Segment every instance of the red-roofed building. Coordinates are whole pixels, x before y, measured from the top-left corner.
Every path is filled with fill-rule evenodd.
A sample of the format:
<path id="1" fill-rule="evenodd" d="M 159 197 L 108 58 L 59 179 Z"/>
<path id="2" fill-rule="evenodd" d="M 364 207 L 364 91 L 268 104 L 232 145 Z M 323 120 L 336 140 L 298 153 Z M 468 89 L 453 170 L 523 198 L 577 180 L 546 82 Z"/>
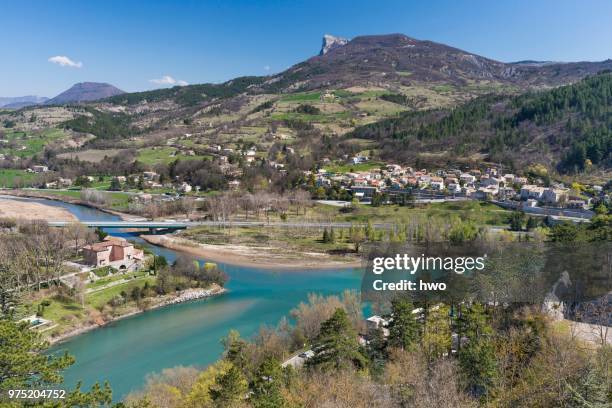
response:
<path id="1" fill-rule="evenodd" d="M 142 250 L 134 248 L 134 245 L 122 238 L 107 236 L 103 241 L 83 247 L 83 255 L 86 263 L 96 267 L 110 266 L 119 269 L 129 269 L 140 264 L 144 259 L 144 254 Z"/>

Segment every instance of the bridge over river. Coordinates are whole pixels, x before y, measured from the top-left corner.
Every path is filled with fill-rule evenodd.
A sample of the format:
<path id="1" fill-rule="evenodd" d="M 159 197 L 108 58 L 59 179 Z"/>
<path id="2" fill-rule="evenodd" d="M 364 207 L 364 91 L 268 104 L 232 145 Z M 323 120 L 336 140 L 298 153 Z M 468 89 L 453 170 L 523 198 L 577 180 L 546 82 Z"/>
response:
<path id="1" fill-rule="evenodd" d="M 117 229 L 147 229 L 153 233 L 163 231 L 173 231 L 187 228 L 188 224 L 183 222 L 163 221 L 80 221 L 79 224 L 92 228 Z M 58 221 L 51 221 L 47 223 L 53 227 L 65 227 L 73 224 L 72 222 Z"/>
<path id="2" fill-rule="evenodd" d="M 133 221 L 125 220 L 123 221 L 80 221 L 79 223 L 87 227 L 93 228 L 116 229 L 147 229 L 152 232 L 171 231 L 185 229 L 190 227 L 203 226 L 228 227 L 269 227 L 292 228 L 349 228 L 353 226 L 366 226 L 362 223 L 338 222 L 271 222 L 271 223 L 260 221 L 205 221 L 153 221 L 143 220 Z M 48 221 L 48 224 L 53 227 L 66 227 L 75 223 L 67 221 Z M 392 227 L 393 223 L 376 223 L 371 226 L 378 229 L 388 229 Z"/>

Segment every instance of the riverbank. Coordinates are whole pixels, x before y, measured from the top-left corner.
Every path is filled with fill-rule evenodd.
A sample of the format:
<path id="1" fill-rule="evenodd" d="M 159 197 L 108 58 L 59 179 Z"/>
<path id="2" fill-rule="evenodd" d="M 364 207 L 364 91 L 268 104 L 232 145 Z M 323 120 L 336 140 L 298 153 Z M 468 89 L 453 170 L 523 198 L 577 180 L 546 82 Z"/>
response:
<path id="1" fill-rule="evenodd" d="M 175 294 L 161 296 L 153 299 L 153 303 L 147 305 L 146 309 L 142 309 L 135 307 L 130 309 L 124 313 L 114 316 L 107 320 L 99 320 L 87 323 L 76 328 L 60 334 L 56 336 L 49 337 L 48 340 L 51 345 L 58 344 L 77 336 L 108 325 L 108 324 L 149 311 L 172 305 L 219 295 L 224 294 L 227 290 L 219 285 L 213 284 L 210 288 L 206 289 L 198 288 L 187 289 Z"/>
<path id="2" fill-rule="evenodd" d="M 54 207 L 34 202 L 29 202 L 12 199 L 8 196 L 0 195 L 0 218 L 6 218 L 28 220 L 64 221 L 71 222 L 76 222 L 79 220 L 65 208 Z"/>
<path id="3" fill-rule="evenodd" d="M 40 191 L 17 190 L 13 189 L 14 190 L 0 190 L 0 196 L 25 198 L 44 199 L 78 205 L 98 210 L 105 213 L 118 216 L 123 220 L 129 221 L 140 220 L 144 220 L 144 218 L 136 215 L 129 214 L 114 210 L 108 208 L 100 205 L 69 196 L 51 194 Z"/>
<path id="4" fill-rule="evenodd" d="M 241 266 L 280 270 L 309 269 L 360 268 L 362 264 L 360 259 L 352 257 L 342 260 L 334 259 L 328 254 L 312 252 L 289 253 L 282 248 L 268 247 L 255 247 L 236 245 L 218 245 L 197 243 L 186 239 L 170 235 L 141 235 L 141 238 L 151 244 L 203 258 L 207 260 Z"/>

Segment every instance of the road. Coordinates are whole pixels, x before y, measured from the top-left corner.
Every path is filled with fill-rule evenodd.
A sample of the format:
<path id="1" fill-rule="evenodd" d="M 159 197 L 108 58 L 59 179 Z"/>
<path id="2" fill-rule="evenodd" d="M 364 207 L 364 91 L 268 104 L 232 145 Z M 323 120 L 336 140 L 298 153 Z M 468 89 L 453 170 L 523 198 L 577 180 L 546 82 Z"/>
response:
<path id="1" fill-rule="evenodd" d="M 272 222 L 270 223 L 262 221 L 237 221 L 232 221 L 90 221 L 83 221 L 82 224 L 88 227 L 95 228 L 141 229 L 183 229 L 191 227 L 204 226 L 227 227 L 268 227 L 291 228 L 349 228 L 352 226 L 365 226 L 366 224 L 343 222 Z M 71 222 L 58 221 L 49 221 L 48 224 L 53 227 L 65 227 L 75 223 Z M 382 229 L 388 229 L 396 224 L 390 223 L 374 223 L 372 227 Z"/>
<path id="2" fill-rule="evenodd" d="M 314 357 L 314 353 L 312 350 L 308 350 L 304 352 L 299 352 L 283 362 L 281 365 L 284 368 L 290 366 L 294 368 L 298 368 L 302 367 L 305 363 L 307 359 Z"/>

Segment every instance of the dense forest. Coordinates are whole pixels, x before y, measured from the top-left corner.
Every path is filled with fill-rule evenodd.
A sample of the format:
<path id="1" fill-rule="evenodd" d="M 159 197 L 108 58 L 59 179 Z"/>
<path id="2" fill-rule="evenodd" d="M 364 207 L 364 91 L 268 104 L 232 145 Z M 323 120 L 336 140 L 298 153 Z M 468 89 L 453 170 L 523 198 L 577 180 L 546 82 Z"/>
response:
<path id="1" fill-rule="evenodd" d="M 71 120 L 64 122 L 63 126 L 67 129 L 83 133 L 89 133 L 94 135 L 99 139 L 107 139 L 107 140 L 128 138 L 138 133 L 138 129 L 134 128 L 131 124 L 131 117 L 123 113 L 115 113 L 103 112 L 94 108 L 86 107 L 85 110 L 87 114 L 80 115 Z"/>
<path id="2" fill-rule="evenodd" d="M 435 110 L 424 112 L 407 112 L 399 116 L 357 128 L 347 136 L 379 140 L 382 144 L 384 155 L 390 158 L 405 160 L 415 159 L 416 151 L 439 153 L 451 149 L 451 153 L 466 156 L 473 153 L 487 154 L 490 160 L 519 164 L 527 162 L 539 162 L 564 173 L 575 173 L 595 167 L 609 169 L 612 165 L 612 73 L 603 72 L 572 85 L 516 96 L 483 96 L 451 110 Z"/>

